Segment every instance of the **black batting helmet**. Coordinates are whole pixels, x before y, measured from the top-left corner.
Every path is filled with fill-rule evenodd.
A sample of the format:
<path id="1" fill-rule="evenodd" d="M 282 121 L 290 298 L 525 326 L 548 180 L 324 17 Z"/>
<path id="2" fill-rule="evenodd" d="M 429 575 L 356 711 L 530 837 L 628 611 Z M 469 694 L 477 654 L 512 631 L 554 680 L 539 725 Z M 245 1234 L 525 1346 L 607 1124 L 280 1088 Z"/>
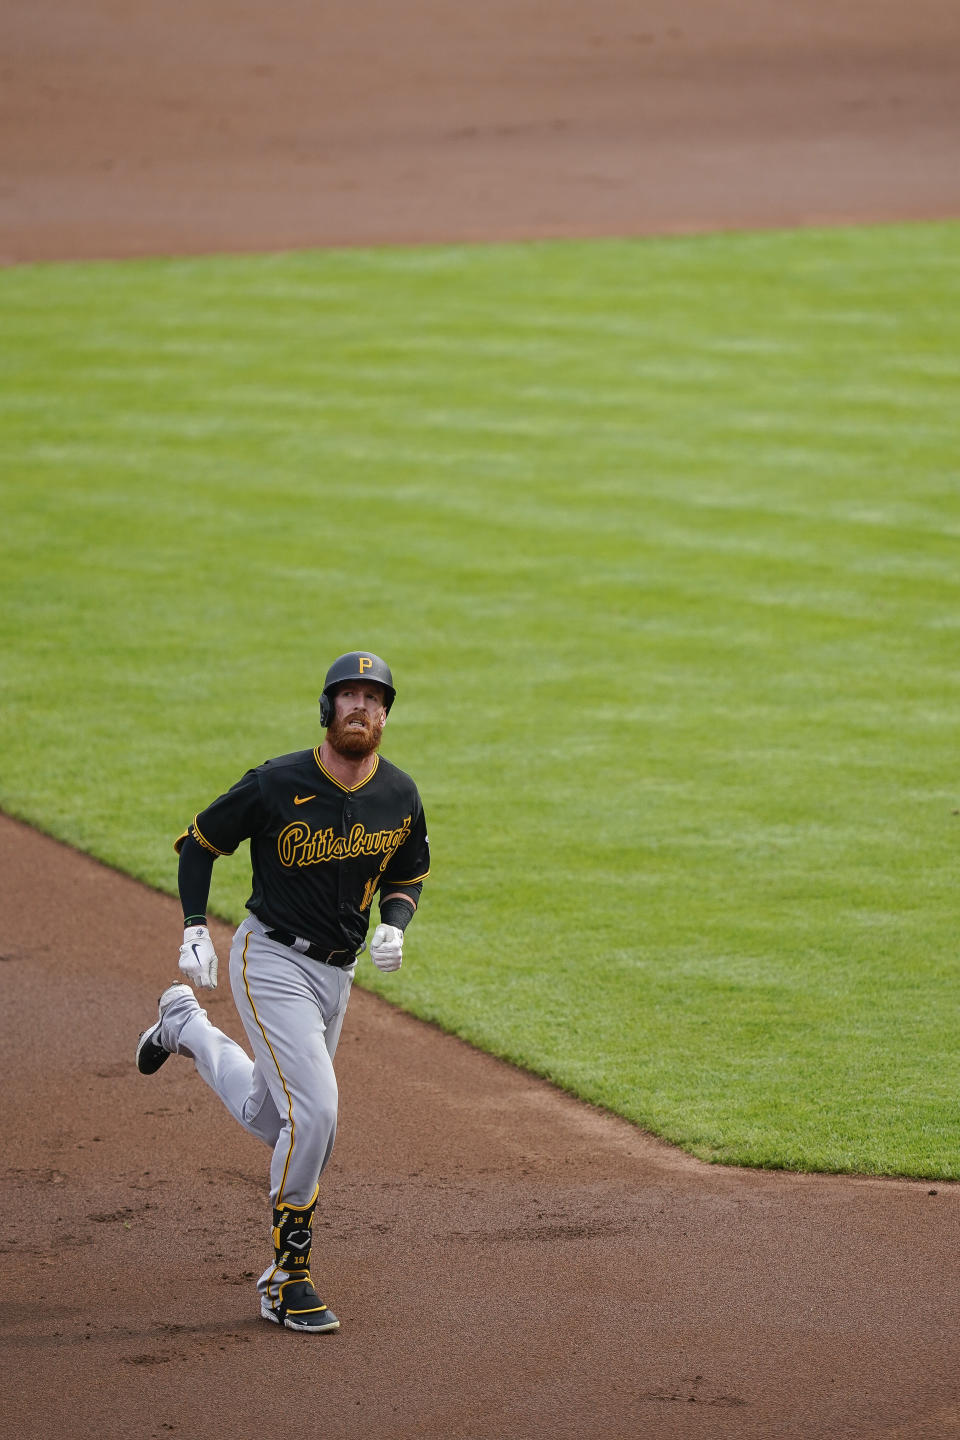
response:
<path id="1" fill-rule="evenodd" d="M 349 652 L 337 658 L 328 670 L 320 700 L 321 724 L 328 727 L 333 714 L 333 696 L 338 686 L 347 681 L 362 680 L 373 681 L 383 686 L 386 693 L 384 703 L 385 710 L 388 714 L 396 695 L 390 669 L 381 658 L 369 652 Z"/>

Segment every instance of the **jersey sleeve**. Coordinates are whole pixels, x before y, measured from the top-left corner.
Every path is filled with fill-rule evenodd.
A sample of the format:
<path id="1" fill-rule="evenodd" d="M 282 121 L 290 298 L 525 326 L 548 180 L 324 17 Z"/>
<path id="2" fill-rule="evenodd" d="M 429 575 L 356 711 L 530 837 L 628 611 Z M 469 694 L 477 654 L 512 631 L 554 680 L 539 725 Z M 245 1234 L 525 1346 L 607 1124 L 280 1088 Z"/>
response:
<path id="1" fill-rule="evenodd" d="M 415 812 L 412 818 L 409 834 L 393 856 L 385 870 L 380 888 L 381 895 L 387 894 L 392 889 L 410 889 L 413 900 L 418 898 L 423 881 L 427 878 L 430 868 L 430 850 L 425 817 L 418 797 Z"/>
<path id="2" fill-rule="evenodd" d="M 178 854 L 187 834 L 215 857 L 233 854 L 240 842 L 256 833 L 261 828 L 264 817 L 264 808 L 258 770 L 252 769 L 227 791 L 198 814 L 187 829 L 173 844 Z"/>

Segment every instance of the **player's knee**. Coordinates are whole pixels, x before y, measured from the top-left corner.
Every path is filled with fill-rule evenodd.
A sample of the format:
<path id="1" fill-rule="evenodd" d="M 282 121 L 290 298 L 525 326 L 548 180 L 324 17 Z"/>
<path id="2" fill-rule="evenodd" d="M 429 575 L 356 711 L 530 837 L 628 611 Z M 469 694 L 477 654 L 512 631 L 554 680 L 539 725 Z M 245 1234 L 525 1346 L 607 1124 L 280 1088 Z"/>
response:
<path id="1" fill-rule="evenodd" d="M 301 1141 L 311 1149 L 321 1151 L 327 1149 L 336 1130 L 338 1111 L 338 1094 L 332 1093 L 315 1099 L 306 1112 L 298 1118 L 297 1127 Z"/>
<path id="2" fill-rule="evenodd" d="M 314 1127 L 318 1134 L 325 1136 L 336 1129 L 338 1114 L 338 1098 L 335 1094 L 327 1097 L 316 1109 L 314 1119 Z"/>
<path id="3" fill-rule="evenodd" d="M 267 1112 L 261 1110 L 250 1115 L 244 1114 L 242 1120 L 245 1127 L 249 1132 L 272 1148 L 276 1145 L 283 1128 L 282 1124 L 275 1111 Z"/>

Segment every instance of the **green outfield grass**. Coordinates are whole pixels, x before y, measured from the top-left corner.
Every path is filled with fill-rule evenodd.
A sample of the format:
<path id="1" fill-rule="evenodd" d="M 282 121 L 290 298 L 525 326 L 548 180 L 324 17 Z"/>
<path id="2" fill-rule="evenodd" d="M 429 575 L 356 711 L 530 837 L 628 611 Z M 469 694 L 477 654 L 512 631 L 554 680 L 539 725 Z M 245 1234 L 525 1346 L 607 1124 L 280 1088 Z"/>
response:
<path id="1" fill-rule="evenodd" d="M 250 764 L 319 739 L 316 699 L 328 660 L 349 647 L 371 647 L 392 663 L 400 692 L 383 751 L 419 780 L 435 861 L 400 976 L 381 978 L 364 959 L 362 980 L 416 1013 L 710 1159 L 755 1165 L 960 1177 L 960 1025 L 957 1018 L 960 654 L 960 224 L 856 230 L 29 267 L 2 272 L 2 807 L 157 887 L 175 891 L 174 835 Z M 212 909 L 236 920 L 248 892 L 244 858 L 217 864 Z M 171 966 L 159 955 L 147 994 Z"/>

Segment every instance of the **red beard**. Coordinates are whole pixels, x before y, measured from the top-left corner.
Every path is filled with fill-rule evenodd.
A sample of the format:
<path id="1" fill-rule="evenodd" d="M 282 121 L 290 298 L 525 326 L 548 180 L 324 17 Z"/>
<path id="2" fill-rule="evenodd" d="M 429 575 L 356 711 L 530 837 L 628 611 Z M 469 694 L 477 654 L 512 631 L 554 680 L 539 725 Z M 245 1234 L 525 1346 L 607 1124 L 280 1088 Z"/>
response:
<path id="1" fill-rule="evenodd" d="M 373 753 L 380 744 L 382 729 L 374 723 L 366 712 L 359 710 L 342 717 L 335 716 L 327 730 L 327 739 L 334 750 L 342 756 L 353 759 L 363 758 Z M 361 718 L 364 722 L 364 729 L 351 726 L 351 722 Z"/>

